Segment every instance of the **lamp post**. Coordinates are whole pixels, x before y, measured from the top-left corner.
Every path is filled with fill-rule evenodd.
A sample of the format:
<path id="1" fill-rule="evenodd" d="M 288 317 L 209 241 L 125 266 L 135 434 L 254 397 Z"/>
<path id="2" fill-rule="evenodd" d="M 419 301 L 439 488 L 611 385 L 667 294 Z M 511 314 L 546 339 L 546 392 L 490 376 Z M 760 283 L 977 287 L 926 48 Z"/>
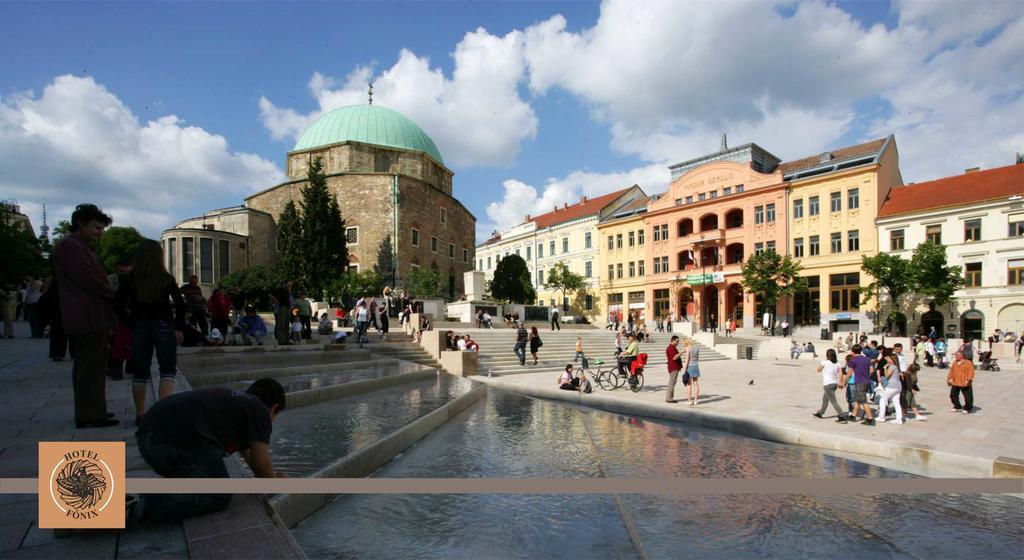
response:
<path id="1" fill-rule="evenodd" d="M 706 279 L 706 266 L 705 257 L 703 253 L 704 245 L 704 236 L 703 232 L 700 236 L 699 243 L 700 250 L 699 251 L 702 268 L 701 283 L 701 291 L 702 289 L 701 300 L 702 304 L 701 308 L 702 330 L 707 332 L 708 328 L 707 307 L 706 299 L 707 293 L 706 288 L 707 284 Z"/>

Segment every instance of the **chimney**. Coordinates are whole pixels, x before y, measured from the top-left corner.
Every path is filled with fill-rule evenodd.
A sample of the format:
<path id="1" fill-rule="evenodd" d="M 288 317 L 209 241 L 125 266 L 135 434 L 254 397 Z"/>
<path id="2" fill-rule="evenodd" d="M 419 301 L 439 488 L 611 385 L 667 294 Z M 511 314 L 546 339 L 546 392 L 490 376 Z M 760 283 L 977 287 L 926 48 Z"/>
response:
<path id="1" fill-rule="evenodd" d="M 526 214 L 525 217 L 524 222 L 528 222 L 531 221 L 531 217 L 530 214 Z"/>
<path id="2" fill-rule="evenodd" d="M 587 198 L 585 195 L 580 197 L 580 204 L 583 204 L 587 202 Z"/>
<path id="3" fill-rule="evenodd" d="M 974 173 L 980 171 L 980 167 L 973 167 L 971 168 L 965 169 L 964 173 L 967 174 Z"/>
<path id="4" fill-rule="evenodd" d="M 567 209 L 568 208 L 568 204 L 569 203 L 565 202 L 563 204 L 563 209 Z"/>

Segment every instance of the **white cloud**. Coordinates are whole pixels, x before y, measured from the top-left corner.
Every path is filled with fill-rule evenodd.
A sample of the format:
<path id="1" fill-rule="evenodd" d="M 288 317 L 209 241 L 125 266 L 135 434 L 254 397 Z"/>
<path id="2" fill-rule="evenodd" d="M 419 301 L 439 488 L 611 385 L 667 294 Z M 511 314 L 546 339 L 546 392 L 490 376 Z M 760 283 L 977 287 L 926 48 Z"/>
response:
<path id="1" fill-rule="evenodd" d="M 172 114 L 142 124 L 122 101 L 91 77 L 58 76 L 38 96 L 26 91 L 0 100 L 0 190 L 18 199 L 26 209 L 37 213 L 30 215 L 37 229 L 41 222 L 41 201 L 47 201 L 50 225 L 68 217 L 70 209 L 79 202 L 93 202 L 110 211 L 120 225 L 133 225 L 152 237 L 174 222 L 173 216 L 183 212 L 238 203 L 239 197 L 282 180 L 283 174 L 274 164 L 256 155 L 230 151 L 226 138 L 187 124 Z"/>
<path id="2" fill-rule="evenodd" d="M 448 164 L 458 166 L 489 165 L 507 165 L 514 162 L 523 141 L 536 135 L 538 123 L 532 107 L 519 96 L 517 88 L 525 78 L 522 36 L 517 30 L 499 38 L 480 28 L 466 34 L 453 53 L 454 70 L 450 79 L 438 68 L 431 68 L 429 59 L 404 48 L 394 65 L 376 75 L 369 67 L 357 67 L 341 82 L 318 73 L 314 74 L 309 83 L 310 92 L 317 101 L 319 109 L 307 114 L 278 106 L 264 97 L 259 102 L 262 121 L 274 138 L 297 138 L 307 126 L 322 114 L 338 107 L 366 102 L 367 82 L 373 77 L 374 102 L 401 112 L 422 127 L 435 142 Z"/>

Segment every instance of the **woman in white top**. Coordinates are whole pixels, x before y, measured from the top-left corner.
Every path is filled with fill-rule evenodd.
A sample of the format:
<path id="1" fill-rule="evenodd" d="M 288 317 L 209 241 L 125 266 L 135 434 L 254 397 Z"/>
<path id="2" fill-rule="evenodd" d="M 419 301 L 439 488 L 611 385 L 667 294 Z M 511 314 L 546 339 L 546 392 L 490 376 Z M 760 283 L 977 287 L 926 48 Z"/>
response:
<path id="1" fill-rule="evenodd" d="M 903 421 L 903 416 L 902 407 L 900 401 L 900 396 L 902 389 L 900 370 L 896 357 L 890 353 L 884 357 L 885 363 L 885 367 L 884 374 L 888 381 L 886 386 L 882 393 L 878 413 L 878 422 L 885 422 L 888 402 L 892 400 L 896 415 L 896 422 L 901 424 Z"/>
<path id="2" fill-rule="evenodd" d="M 836 411 L 838 416 L 836 421 L 840 423 L 848 423 L 847 416 L 840 407 L 835 395 L 837 388 L 839 388 L 839 384 L 842 367 L 838 362 L 836 351 L 833 349 L 828 349 L 826 353 L 826 359 L 821 362 L 817 367 L 817 372 L 822 373 L 823 392 L 822 401 L 820 409 L 812 415 L 818 418 L 823 418 L 829 402 Z"/>

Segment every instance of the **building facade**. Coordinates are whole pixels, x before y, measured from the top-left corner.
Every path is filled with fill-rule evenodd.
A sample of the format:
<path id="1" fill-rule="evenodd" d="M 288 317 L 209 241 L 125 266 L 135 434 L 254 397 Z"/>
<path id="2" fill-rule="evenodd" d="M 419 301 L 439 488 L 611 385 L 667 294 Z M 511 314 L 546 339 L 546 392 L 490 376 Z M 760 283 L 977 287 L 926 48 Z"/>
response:
<path id="1" fill-rule="evenodd" d="M 374 105 L 359 105 L 339 108 L 322 116 L 303 133 L 286 159 L 287 181 L 246 198 L 242 209 L 269 216 L 273 225 L 288 203 L 301 201 L 309 164 L 315 158 L 322 158 L 328 190 L 337 200 L 346 224 L 346 242 L 349 254 L 348 270 L 380 272 L 390 285 L 400 286 L 404 273 L 419 268 L 435 271 L 447 288 L 447 297 L 454 299 L 463 293 L 463 273 L 473 268 L 474 254 L 475 218 L 453 195 L 453 173 L 444 166 L 442 156 L 429 136 L 413 122 L 395 111 Z M 263 220 L 250 220 L 250 229 L 226 228 L 225 232 L 252 239 L 246 242 L 263 248 L 267 239 L 273 249 L 252 254 L 245 266 L 273 263 L 276 258 L 276 234 L 263 229 Z M 194 219 L 180 223 L 163 235 L 165 241 L 175 238 L 203 237 L 192 233 Z M 220 277 L 215 270 L 209 283 L 200 278 L 201 285 L 209 291 Z M 203 231 L 220 231 L 218 221 L 211 221 L 212 226 Z M 197 270 L 203 267 L 200 253 L 194 257 Z"/>
<path id="2" fill-rule="evenodd" d="M 669 315 L 694 322 L 705 328 L 724 325 L 728 319 L 735 318 L 740 328 L 754 326 L 763 310 L 754 296 L 745 292 L 741 284 L 742 265 L 750 255 L 764 251 L 784 252 L 787 244 L 787 219 L 785 189 L 781 173 L 777 169 L 779 159 L 756 144 L 748 144 L 671 166 L 673 179 L 666 193 L 650 204 L 644 218 L 651 263 L 646 291 L 648 318 Z M 780 302 L 773 315 L 784 314 L 784 303 Z"/>
<path id="3" fill-rule="evenodd" d="M 1014 165 L 982 171 L 971 169 L 964 174 L 892 189 L 879 214 L 877 225 L 878 249 L 910 260 L 914 248 L 928 241 L 946 246 L 948 263 L 963 267 L 965 285 L 948 304 L 936 308 L 917 298 L 902 302 L 890 326 L 893 331 L 929 333 L 932 327 L 948 336 L 984 339 L 997 328 L 1019 334 L 1024 330 L 1024 162 Z M 893 302 L 885 300 L 883 304 L 887 316 Z"/>
<path id="4" fill-rule="evenodd" d="M 163 233 L 162 240 L 167 268 L 180 285 L 186 283 L 191 276 L 196 275 L 204 289 L 211 292 L 224 276 L 256 264 L 264 264 L 272 261 L 276 244 L 276 228 L 273 218 L 269 214 L 241 206 L 210 211 L 198 217 L 182 220 L 174 228 Z"/>
<path id="5" fill-rule="evenodd" d="M 781 164 L 779 169 L 787 186 L 789 216 L 788 253 L 800 261 L 803 268 L 801 275 L 807 280 L 807 290 L 795 295 L 792 308 L 794 325 L 827 328 L 832 332 L 849 331 L 872 332 L 875 320 L 875 302 L 862 305 L 859 289 L 872 283 L 861 271 L 862 255 L 872 255 L 877 253 L 877 230 L 875 222 L 883 202 L 893 188 L 902 185 L 898 154 L 894 137 L 884 138 Z"/>
<path id="6" fill-rule="evenodd" d="M 599 222 L 597 242 L 599 249 L 597 274 L 600 274 L 601 300 L 604 304 L 604 321 L 625 323 L 629 313 L 633 313 L 641 320 L 645 320 L 651 314 L 645 309 L 648 301 L 646 285 L 649 280 L 647 266 L 649 259 L 647 248 L 648 236 L 644 221 L 649 199 L 643 198 L 634 201 Z"/>
<path id="7" fill-rule="evenodd" d="M 522 223 L 496 236 L 477 247 L 477 269 L 485 272 L 487 281 L 491 280 L 498 262 L 507 255 L 516 254 L 524 259 L 530 272 L 539 305 L 562 305 L 564 314 L 585 316 L 593 321 L 604 313 L 599 301 L 601 282 L 599 270 L 598 223 L 634 201 L 646 199 L 644 192 L 635 186 L 595 198 L 582 197 L 578 203 L 557 208 L 550 212 L 536 217 L 526 216 Z M 563 263 L 571 271 L 584 277 L 586 289 L 574 294 L 571 300 L 561 293 L 545 287 L 550 271 L 557 263 Z"/>

